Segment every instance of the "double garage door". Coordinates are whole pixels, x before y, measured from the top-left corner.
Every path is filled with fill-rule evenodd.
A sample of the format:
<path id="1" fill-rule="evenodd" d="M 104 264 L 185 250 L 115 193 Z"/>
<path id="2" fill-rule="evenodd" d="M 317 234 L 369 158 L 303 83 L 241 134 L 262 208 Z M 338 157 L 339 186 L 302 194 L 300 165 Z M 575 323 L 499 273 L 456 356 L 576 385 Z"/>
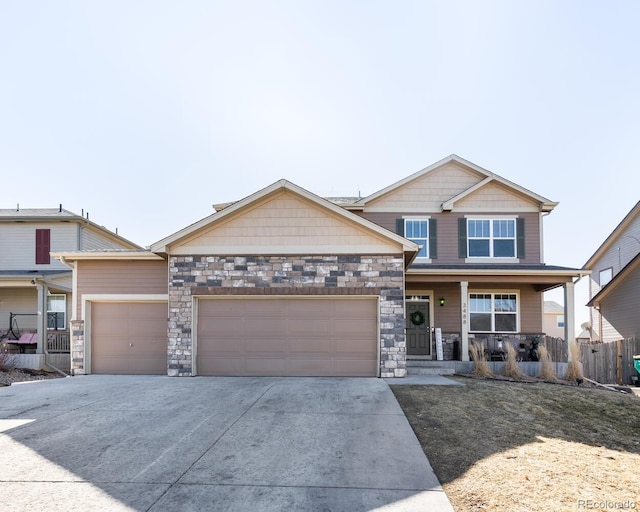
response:
<path id="1" fill-rule="evenodd" d="M 198 300 L 196 353 L 197 375 L 295 376 L 377 376 L 377 300 L 370 298 L 271 298 L 207 299 Z"/>
<path id="2" fill-rule="evenodd" d="M 199 375 L 288 376 L 377 376 L 378 358 L 377 298 L 270 298 L 233 298 L 197 299 L 196 306 L 195 372 Z M 91 372 L 115 374 L 167 374 L 167 303 L 95 302 L 91 309 Z"/>

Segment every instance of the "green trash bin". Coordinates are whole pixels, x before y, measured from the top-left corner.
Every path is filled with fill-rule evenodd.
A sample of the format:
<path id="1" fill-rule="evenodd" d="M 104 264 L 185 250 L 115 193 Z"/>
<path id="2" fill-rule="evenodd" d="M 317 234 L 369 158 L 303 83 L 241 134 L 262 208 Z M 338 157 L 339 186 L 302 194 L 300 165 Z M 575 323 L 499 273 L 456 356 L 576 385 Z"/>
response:
<path id="1" fill-rule="evenodd" d="M 635 384 L 637 385 L 635 386 L 640 386 L 640 354 L 638 355 L 634 355 L 633 358 L 634 362 L 634 366 L 638 375 Z"/>

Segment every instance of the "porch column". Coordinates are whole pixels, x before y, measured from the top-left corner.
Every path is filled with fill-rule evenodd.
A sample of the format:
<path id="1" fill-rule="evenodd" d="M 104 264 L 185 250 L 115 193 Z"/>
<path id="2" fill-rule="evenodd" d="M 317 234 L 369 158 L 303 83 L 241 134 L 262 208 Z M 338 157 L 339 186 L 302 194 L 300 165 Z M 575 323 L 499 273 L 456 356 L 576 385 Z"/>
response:
<path id="1" fill-rule="evenodd" d="M 574 282 L 572 281 L 564 284 L 564 310 L 565 324 L 564 329 L 565 341 L 568 343 L 575 342 L 575 297 Z M 568 357 L 571 361 L 571 351 L 568 351 Z"/>
<path id="2" fill-rule="evenodd" d="M 461 361 L 469 361 L 469 336 L 468 313 L 468 281 L 460 281 L 460 287 L 461 309 L 460 313 L 461 323 Z"/>
<path id="3" fill-rule="evenodd" d="M 37 330 L 37 341 L 36 354 L 43 354 L 47 333 L 47 314 L 46 301 L 48 288 L 45 284 L 37 283 L 37 318 L 36 322 Z"/>

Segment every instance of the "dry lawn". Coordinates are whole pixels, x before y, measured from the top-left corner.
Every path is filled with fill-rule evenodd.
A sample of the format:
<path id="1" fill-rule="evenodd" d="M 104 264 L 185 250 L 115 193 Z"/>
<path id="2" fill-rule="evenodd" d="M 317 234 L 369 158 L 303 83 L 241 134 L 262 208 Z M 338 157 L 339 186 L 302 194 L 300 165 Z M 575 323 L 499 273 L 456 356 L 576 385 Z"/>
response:
<path id="1" fill-rule="evenodd" d="M 524 383 L 455 377 L 463 386 L 391 386 L 456 511 L 574 511 L 594 509 L 609 510 L 640 509 L 640 397 L 605 390 L 547 383 Z"/>

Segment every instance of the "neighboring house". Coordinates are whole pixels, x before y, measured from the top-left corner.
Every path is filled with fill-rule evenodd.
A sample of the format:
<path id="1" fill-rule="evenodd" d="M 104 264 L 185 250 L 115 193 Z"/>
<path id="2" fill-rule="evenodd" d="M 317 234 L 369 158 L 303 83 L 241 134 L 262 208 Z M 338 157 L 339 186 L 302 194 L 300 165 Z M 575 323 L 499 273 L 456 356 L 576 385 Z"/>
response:
<path id="1" fill-rule="evenodd" d="M 544 311 L 543 332 L 548 336 L 564 339 L 565 333 L 565 324 L 564 307 L 556 302 L 554 301 L 544 301 Z"/>
<path id="2" fill-rule="evenodd" d="M 543 264 L 542 220 L 557 204 L 454 155 L 367 197 L 325 200 L 283 179 L 242 200 L 217 207 L 217 212 L 152 245 L 148 252 L 66 252 L 55 255 L 74 263 L 73 368 L 74 373 L 153 373 L 177 376 L 208 375 L 309 375 L 405 377 L 408 358 L 468 360 L 469 342 L 475 339 L 492 349 L 506 341 L 522 346 L 543 331 L 543 291 L 561 286 L 565 287 L 565 333 L 573 339 L 573 284 L 585 271 Z M 442 334 L 442 351 L 435 336 Z"/>
<path id="3" fill-rule="evenodd" d="M 136 250 L 141 248 L 81 216 L 60 208 L 53 209 L 0 209 L 0 338 L 6 339 L 10 350 L 20 352 L 18 364 L 25 367 L 44 368 L 45 352 L 69 352 L 69 313 L 71 309 L 72 273 L 70 267 L 50 256 L 50 251 Z M 15 343 L 21 339 L 29 343 Z"/>
<path id="4" fill-rule="evenodd" d="M 638 202 L 589 259 L 582 268 L 591 271 L 589 290 L 590 301 L 586 304 L 590 307 L 592 329 L 603 343 L 640 336 L 640 317 L 638 313 L 638 304 L 640 300 L 640 202 Z"/>

